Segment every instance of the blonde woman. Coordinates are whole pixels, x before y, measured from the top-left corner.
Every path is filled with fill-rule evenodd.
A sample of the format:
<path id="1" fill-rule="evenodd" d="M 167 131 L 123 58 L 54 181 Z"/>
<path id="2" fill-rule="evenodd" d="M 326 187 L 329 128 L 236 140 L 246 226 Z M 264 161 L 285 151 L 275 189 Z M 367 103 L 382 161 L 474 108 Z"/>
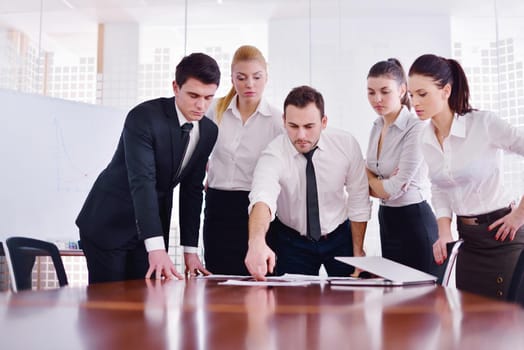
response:
<path id="1" fill-rule="evenodd" d="M 219 127 L 219 136 L 209 162 L 203 234 L 206 269 L 215 274 L 249 275 L 244 263 L 247 250 L 248 230 L 248 198 L 255 166 L 260 154 L 270 141 L 283 132 L 282 112 L 267 102 L 262 96 L 268 79 L 266 59 L 256 47 L 246 45 L 238 48 L 234 55 L 231 66 L 231 79 L 233 86 L 227 95 L 219 99 L 211 107 L 207 114 Z"/>

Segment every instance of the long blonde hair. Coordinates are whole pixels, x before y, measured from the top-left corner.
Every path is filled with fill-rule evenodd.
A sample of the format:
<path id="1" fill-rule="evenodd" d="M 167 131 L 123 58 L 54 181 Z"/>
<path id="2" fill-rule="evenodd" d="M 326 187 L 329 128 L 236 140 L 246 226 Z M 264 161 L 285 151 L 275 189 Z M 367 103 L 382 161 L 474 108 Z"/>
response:
<path id="1" fill-rule="evenodd" d="M 250 61 L 255 60 L 262 64 L 265 70 L 267 70 L 267 63 L 263 55 L 260 50 L 253 46 L 247 45 L 243 45 L 238 48 L 235 52 L 231 65 L 231 72 L 233 72 L 233 66 L 239 62 L 246 61 Z M 217 124 L 220 124 L 224 113 L 227 108 L 231 102 L 236 93 L 234 86 L 232 86 L 229 92 L 224 96 L 217 100 L 215 118 Z"/>

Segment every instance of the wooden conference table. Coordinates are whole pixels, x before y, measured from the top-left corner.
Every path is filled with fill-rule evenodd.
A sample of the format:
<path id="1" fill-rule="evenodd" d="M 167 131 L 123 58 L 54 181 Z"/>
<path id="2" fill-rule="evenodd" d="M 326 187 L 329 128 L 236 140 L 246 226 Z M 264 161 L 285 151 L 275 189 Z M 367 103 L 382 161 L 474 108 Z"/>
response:
<path id="1" fill-rule="evenodd" d="M 252 287 L 219 285 L 216 280 L 194 279 L 185 281 L 168 281 L 140 280 L 102 284 L 85 287 L 67 287 L 53 290 L 0 294 L 0 349 L 274 349 L 475 349 L 524 349 L 524 310 L 517 305 L 500 302 L 438 286 L 398 287 L 336 287 L 325 284 L 296 287 Z"/>

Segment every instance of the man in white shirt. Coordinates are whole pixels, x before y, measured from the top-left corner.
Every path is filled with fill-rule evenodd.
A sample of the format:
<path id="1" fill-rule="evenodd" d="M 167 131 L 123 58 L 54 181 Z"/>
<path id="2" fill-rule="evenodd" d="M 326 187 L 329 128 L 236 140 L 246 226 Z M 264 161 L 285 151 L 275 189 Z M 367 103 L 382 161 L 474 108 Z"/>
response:
<path id="1" fill-rule="evenodd" d="M 335 256 L 365 256 L 363 248 L 364 236 L 371 209 L 365 165 L 359 144 L 350 133 L 339 130 L 325 130 L 327 123 L 322 95 L 312 87 L 302 86 L 293 89 L 288 95 L 284 103 L 284 122 L 287 134 L 278 136 L 263 152 L 256 166 L 250 195 L 249 246 L 245 261 L 248 270 L 258 280 L 264 280 L 267 273 L 273 273 L 276 265 L 276 274 L 291 273 L 317 275 L 322 264 L 330 276 L 349 276 L 354 268 L 334 260 Z M 316 194 L 307 189 L 310 175 L 306 175 L 307 155 L 312 161 L 316 183 Z M 273 219 L 272 232 L 277 258 L 267 244 L 265 236 Z M 308 197 L 318 197 L 316 210 L 309 211 Z"/>

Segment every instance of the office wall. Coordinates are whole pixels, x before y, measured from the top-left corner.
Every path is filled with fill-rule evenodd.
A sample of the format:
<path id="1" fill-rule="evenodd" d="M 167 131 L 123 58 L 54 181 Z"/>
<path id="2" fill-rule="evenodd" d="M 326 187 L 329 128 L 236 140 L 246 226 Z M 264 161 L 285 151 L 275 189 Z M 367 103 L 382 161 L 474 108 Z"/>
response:
<path id="1" fill-rule="evenodd" d="M 0 104 L 2 108 L 0 119 L 2 134 L 0 138 L 0 159 L 1 163 L 0 180 L 0 239 L 14 235 L 24 235 L 53 240 L 67 241 L 78 239 L 78 232 L 74 221 L 92 184 L 101 170 L 107 165 L 116 147 L 126 113 L 117 109 L 74 102 L 0 89 Z"/>
<path id="2" fill-rule="evenodd" d="M 400 59 L 406 71 L 417 56 L 426 53 L 434 53 L 448 57 L 451 55 L 450 16 L 412 17 L 390 16 L 350 17 L 313 18 L 310 31 L 308 18 L 272 20 L 269 26 L 269 56 L 272 81 L 271 95 L 281 97 L 282 101 L 292 87 L 304 84 L 310 84 L 319 90 L 324 96 L 330 125 L 348 130 L 354 134 L 365 151 L 367 146 L 369 130 L 376 115 L 369 105 L 367 98 L 366 79 L 369 68 L 378 61 L 393 57 Z"/>
<path id="3" fill-rule="evenodd" d="M 351 131 L 356 137 L 365 153 L 372 121 L 376 116 L 369 106 L 366 95 L 366 75 L 370 66 L 377 61 L 390 57 L 398 57 L 407 69 L 415 57 L 423 53 L 432 52 L 447 56 L 451 56 L 450 16 L 386 16 L 382 15 L 352 16 L 348 13 L 335 13 L 329 16 L 313 17 L 311 21 L 306 17 L 274 19 L 267 23 L 267 42 L 261 41 L 262 35 L 258 35 L 266 25 L 251 25 L 235 36 L 228 30 L 210 32 L 208 27 L 193 29 L 189 43 L 189 51 L 202 51 L 209 47 L 221 47 L 215 54 L 228 54 L 223 60 L 228 67 L 231 54 L 238 45 L 246 43 L 254 44 L 267 51 L 270 79 L 264 96 L 280 108 L 286 95 L 292 87 L 303 84 L 311 84 L 322 92 L 326 100 L 326 109 L 330 125 Z M 99 146 L 99 158 L 90 160 L 84 149 L 75 150 L 84 161 L 74 166 L 69 159 L 48 151 L 44 156 L 34 152 L 36 158 L 55 160 L 45 170 L 47 175 L 43 179 L 34 180 L 32 189 L 27 191 L 34 193 L 41 191 L 43 199 L 28 201 L 29 193 L 17 199 L 16 205 L 8 209 L 10 219 L 0 225 L 0 235 L 7 231 L 28 234 L 38 231 L 50 238 L 57 237 L 75 237 L 76 229 L 73 222 L 87 191 L 95 176 L 105 165 L 113 152 L 118 136 L 123 118 L 123 112 L 115 125 L 115 130 L 104 138 L 105 146 Z M 366 244 L 369 254 L 379 254 L 375 203 Z M 90 119 L 84 114 L 77 118 L 81 129 L 104 118 L 101 111 L 107 110 L 91 106 L 98 116 Z M 48 120 L 45 133 L 53 135 L 52 130 L 58 130 L 60 125 L 74 122 L 74 118 L 63 118 L 51 129 Z M 34 219 L 29 223 L 21 223 L 27 212 L 31 212 Z M 16 183 L 15 179 L 9 179 L 2 174 L 1 183 Z M 56 183 L 73 183 L 69 190 Z M 61 148 L 74 150 L 70 142 Z M 69 173 L 65 174 L 64 164 L 68 164 Z M 47 140 L 48 147 L 59 148 Z M 229 87 L 229 82 L 222 87 L 225 92 Z M 50 207 L 42 212 L 37 209 L 46 206 Z M 118 51 L 111 50 L 113 55 L 119 55 Z M 225 38 L 232 38 L 221 45 Z M 223 76 L 229 76 L 229 72 L 225 71 Z M 54 168 L 55 176 L 50 176 Z M 54 183 L 56 188 L 48 188 Z M 71 131 L 75 126 L 69 125 Z"/>

